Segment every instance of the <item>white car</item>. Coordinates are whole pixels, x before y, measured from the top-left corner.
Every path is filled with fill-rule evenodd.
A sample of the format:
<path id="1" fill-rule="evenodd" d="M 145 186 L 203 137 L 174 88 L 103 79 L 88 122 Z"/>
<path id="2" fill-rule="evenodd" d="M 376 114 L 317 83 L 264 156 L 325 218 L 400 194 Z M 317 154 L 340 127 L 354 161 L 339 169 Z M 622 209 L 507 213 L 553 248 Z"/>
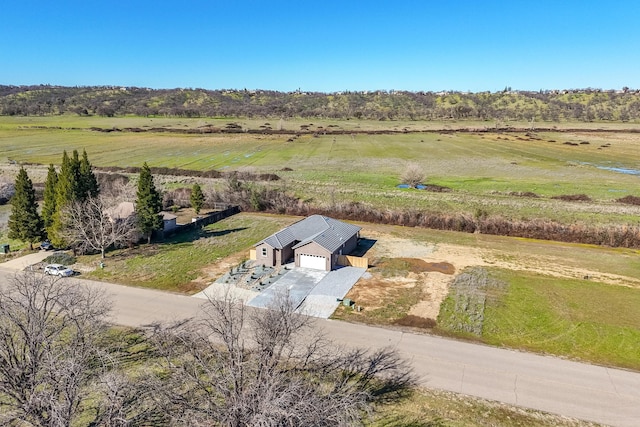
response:
<path id="1" fill-rule="evenodd" d="M 74 274 L 73 270 L 63 265 L 59 264 L 48 264 L 44 269 L 44 273 L 48 275 L 54 275 L 62 277 L 68 277 Z"/>

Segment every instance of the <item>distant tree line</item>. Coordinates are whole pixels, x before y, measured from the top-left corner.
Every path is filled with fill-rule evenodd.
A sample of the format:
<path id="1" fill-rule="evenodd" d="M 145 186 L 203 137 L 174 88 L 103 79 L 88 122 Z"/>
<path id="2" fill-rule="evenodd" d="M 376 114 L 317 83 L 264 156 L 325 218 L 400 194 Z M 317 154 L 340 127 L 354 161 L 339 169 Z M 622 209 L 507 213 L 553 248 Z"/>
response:
<path id="1" fill-rule="evenodd" d="M 509 88 L 498 92 L 468 93 L 464 92 L 384 91 L 349 91 L 333 93 L 305 92 L 284 92 L 260 90 L 151 89 L 147 88 L 102 86 L 94 87 L 65 87 L 45 85 L 27 86 L 0 86 L 0 115 L 42 116 L 71 113 L 83 116 L 95 115 L 108 117 L 127 115 L 177 117 L 297 117 L 342 119 L 407 120 L 452 120 L 465 119 L 507 121 L 513 120 L 542 121 L 632 121 L 640 119 L 640 90 L 632 90 L 626 87 L 619 90 L 584 89 L 565 90 L 513 91 Z"/>

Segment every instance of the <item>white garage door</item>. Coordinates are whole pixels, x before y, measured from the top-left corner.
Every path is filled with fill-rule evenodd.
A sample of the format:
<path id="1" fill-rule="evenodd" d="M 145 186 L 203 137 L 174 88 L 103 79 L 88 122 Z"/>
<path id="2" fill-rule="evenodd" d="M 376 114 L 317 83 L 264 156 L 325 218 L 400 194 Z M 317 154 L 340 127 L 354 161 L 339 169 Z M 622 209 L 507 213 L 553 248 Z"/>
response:
<path id="1" fill-rule="evenodd" d="M 300 256 L 300 267 L 309 268 L 315 269 L 326 270 L 326 258 L 322 256 L 302 254 Z"/>

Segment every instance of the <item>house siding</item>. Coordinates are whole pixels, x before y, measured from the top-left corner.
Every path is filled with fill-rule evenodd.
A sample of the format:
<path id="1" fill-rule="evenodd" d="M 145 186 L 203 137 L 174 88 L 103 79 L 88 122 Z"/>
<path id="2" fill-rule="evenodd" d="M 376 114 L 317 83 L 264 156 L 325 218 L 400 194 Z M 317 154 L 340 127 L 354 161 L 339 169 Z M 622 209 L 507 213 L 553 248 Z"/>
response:
<path id="1" fill-rule="evenodd" d="M 261 264 L 265 266 L 272 266 L 276 265 L 274 261 L 275 261 L 274 256 L 274 249 L 269 244 L 264 243 L 256 246 L 256 263 Z M 263 249 L 266 249 L 266 256 L 263 255 Z"/>
<path id="2" fill-rule="evenodd" d="M 300 255 L 303 254 L 311 255 L 322 256 L 326 258 L 326 262 L 325 269 L 329 271 L 335 266 L 335 261 L 332 253 L 327 250 L 314 242 L 309 242 L 309 243 L 296 249 L 295 252 L 295 263 L 296 267 L 300 267 Z"/>
<path id="3" fill-rule="evenodd" d="M 358 241 L 359 233 L 354 235 L 346 241 L 343 245 L 342 253 L 339 254 L 345 255 L 350 253 L 357 247 Z M 339 250 L 336 252 L 340 252 Z"/>

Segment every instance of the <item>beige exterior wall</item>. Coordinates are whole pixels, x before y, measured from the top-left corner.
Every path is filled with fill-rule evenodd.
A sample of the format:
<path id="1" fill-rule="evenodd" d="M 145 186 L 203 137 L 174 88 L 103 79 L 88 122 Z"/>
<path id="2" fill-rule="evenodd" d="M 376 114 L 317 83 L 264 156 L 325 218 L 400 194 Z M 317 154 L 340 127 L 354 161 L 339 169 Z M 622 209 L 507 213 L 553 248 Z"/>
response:
<path id="1" fill-rule="evenodd" d="M 255 250 L 256 252 L 256 263 L 261 264 L 267 266 L 274 266 L 274 249 L 270 246 L 265 243 L 256 246 Z M 263 251 L 264 248 L 267 251 Z"/>
<path id="2" fill-rule="evenodd" d="M 312 255 L 323 256 L 327 259 L 326 264 L 326 270 L 331 270 L 335 264 L 332 254 L 324 248 L 314 242 L 309 243 L 296 249 L 295 252 L 295 263 L 296 267 L 300 267 L 300 254 L 305 254 Z"/>

